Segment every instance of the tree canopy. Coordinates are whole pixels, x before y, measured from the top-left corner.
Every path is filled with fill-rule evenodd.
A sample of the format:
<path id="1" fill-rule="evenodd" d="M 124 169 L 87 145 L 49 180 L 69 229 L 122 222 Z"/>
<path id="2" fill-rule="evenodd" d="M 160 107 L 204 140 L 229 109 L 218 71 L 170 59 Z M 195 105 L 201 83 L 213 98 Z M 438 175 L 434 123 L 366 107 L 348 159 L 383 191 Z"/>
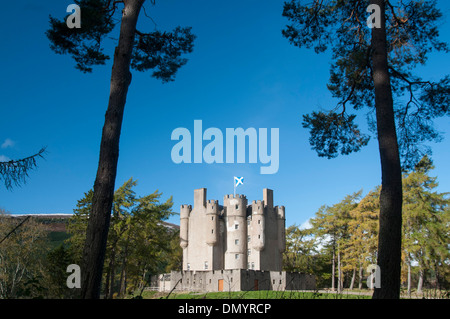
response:
<path id="1" fill-rule="evenodd" d="M 317 276 L 318 288 L 344 288 L 355 289 L 357 281 L 359 289 L 366 288 L 367 267 L 372 264 L 376 264 L 378 251 L 377 242 L 379 234 L 380 186 L 377 186 L 361 198 L 362 191 L 346 196 L 342 201 L 330 206 L 324 204 L 310 221 L 312 228 L 302 229 L 294 225 L 287 229 L 287 247 L 284 257 L 284 270 L 313 273 Z M 450 260 L 449 242 L 450 192 L 437 192 L 438 183 L 436 177 L 429 176 L 434 167 L 429 157 L 425 156 L 419 161 L 414 170 L 403 173 L 404 192 L 402 234 L 402 268 L 401 279 L 407 294 L 413 293 L 413 282 L 416 286 L 415 293 L 424 297 L 422 287 L 438 289 L 442 291 L 450 289 L 450 272 L 448 267 Z M 337 276 L 338 285 L 334 284 Z"/>
<path id="2" fill-rule="evenodd" d="M 366 24 L 369 0 L 341 1 L 332 0 L 324 1 L 315 0 L 305 4 L 297 0 L 292 0 L 285 3 L 283 13 L 290 23 L 281 31 L 291 44 L 301 48 L 313 48 L 317 54 L 331 49 L 332 59 L 328 89 L 339 102 L 327 112 L 315 112 L 303 116 L 303 126 L 311 132 L 310 143 L 319 156 L 333 158 L 340 154 L 346 155 L 358 151 L 369 142 L 369 135 L 362 133 L 355 122 L 356 114 L 351 114 L 349 106 L 356 110 L 361 110 L 365 105 L 368 109 L 367 116 L 372 131 L 376 136 L 375 121 L 373 117 L 375 104 L 373 73 L 371 30 Z M 436 6 L 436 1 L 392 1 L 386 1 L 386 25 L 388 64 L 392 90 L 395 97 L 394 106 L 400 153 L 404 169 L 413 169 L 415 164 L 426 154 L 431 155 L 431 148 L 425 143 L 431 141 L 440 141 L 442 135 L 434 128 L 433 119 L 450 115 L 449 107 L 450 79 L 449 75 L 436 82 L 424 79 L 412 72 L 417 66 L 425 65 L 432 51 L 448 53 L 449 49 L 447 44 L 439 40 L 439 24 L 443 14 Z"/>

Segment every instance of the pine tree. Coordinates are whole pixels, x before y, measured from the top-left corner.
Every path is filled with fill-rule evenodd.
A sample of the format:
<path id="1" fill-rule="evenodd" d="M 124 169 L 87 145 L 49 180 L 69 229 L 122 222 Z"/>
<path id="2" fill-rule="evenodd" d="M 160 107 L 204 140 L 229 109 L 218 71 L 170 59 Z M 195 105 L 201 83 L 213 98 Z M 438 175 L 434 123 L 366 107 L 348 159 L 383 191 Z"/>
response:
<path id="1" fill-rule="evenodd" d="M 158 30 L 148 33 L 142 32 L 136 29 L 139 16 L 145 0 L 124 0 L 120 1 L 102 0 L 76 0 L 75 3 L 81 8 L 82 18 L 81 28 L 69 29 L 64 21 L 50 17 L 50 29 L 46 32 L 51 44 L 51 49 L 59 54 L 70 54 L 76 62 L 76 68 L 83 72 L 92 72 L 93 66 L 105 64 L 109 57 L 103 50 L 102 41 L 114 30 L 117 16 L 120 16 L 120 30 L 118 43 L 115 49 L 112 70 L 109 101 L 101 138 L 98 168 L 93 190 L 92 210 L 89 220 L 81 270 L 82 278 L 82 298 L 99 298 L 101 282 L 113 200 L 119 153 L 119 143 L 124 111 L 128 90 L 132 79 L 130 67 L 138 71 L 154 70 L 152 76 L 165 82 L 173 81 L 176 73 L 187 61 L 181 54 L 192 52 L 194 37 L 190 28 L 177 27 L 173 32 L 162 32 Z M 123 9 L 119 10 L 119 4 L 123 4 Z M 154 0 L 149 3 L 155 4 Z"/>
<path id="2" fill-rule="evenodd" d="M 414 67 L 425 64 L 428 55 L 432 50 L 448 52 L 448 46 L 438 40 L 439 34 L 437 24 L 442 15 L 436 7 L 436 1 L 415 0 L 395 2 L 387 0 L 375 0 L 329 1 L 315 0 L 303 6 L 298 0 L 285 2 L 283 14 L 292 23 L 283 30 L 283 34 L 294 46 L 312 48 L 319 54 L 331 47 L 333 61 L 328 88 L 340 102 L 331 112 L 314 112 L 303 117 L 303 127 L 310 129 L 310 143 L 320 156 L 332 158 L 340 154 L 346 155 L 358 151 L 369 142 L 369 137 L 361 132 L 355 122 L 356 115 L 349 113 L 349 104 L 357 111 L 366 106 L 376 114 L 376 120 L 370 121 L 378 140 L 382 179 L 382 186 L 380 194 L 380 206 L 378 254 L 378 264 L 381 269 L 381 287 L 374 291 L 373 298 L 399 298 L 400 293 L 402 208 L 402 192 L 401 159 L 404 169 L 412 168 L 422 155 L 430 152 L 423 142 L 440 140 L 440 136 L 433 126 L 433 119 L 450 114 L 449 107 L 450 76 L 437 82 L 425 81 L 410 72 Z M 366 25 L 368 5 L 379 13 L 375 21 L 370 21 L 371 29 Z M 400 103 L 404 94 L 408 94 L 409 100 Z M 394 95 L 397 99 L 394 107 Z"/>

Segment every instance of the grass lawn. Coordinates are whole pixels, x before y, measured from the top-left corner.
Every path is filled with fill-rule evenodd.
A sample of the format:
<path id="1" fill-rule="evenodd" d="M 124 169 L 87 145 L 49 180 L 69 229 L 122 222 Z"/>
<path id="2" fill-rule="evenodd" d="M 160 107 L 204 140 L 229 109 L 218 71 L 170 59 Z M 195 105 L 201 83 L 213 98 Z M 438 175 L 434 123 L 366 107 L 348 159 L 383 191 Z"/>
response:
<path id="1" fill-rule="evenodd" d="M 170 295 L 168 299 L 371 299 L 371 296 L 363 295 L 341 294 L 297 291 L 240 291 L 238 292 L 211 292 L 207 293 L 187 292 L 186 293 L 174 292 Z M 168 294 L 169 293 L 163 293 L 148 291 L 143 292 L 143 299 L 166 299 Z"/>

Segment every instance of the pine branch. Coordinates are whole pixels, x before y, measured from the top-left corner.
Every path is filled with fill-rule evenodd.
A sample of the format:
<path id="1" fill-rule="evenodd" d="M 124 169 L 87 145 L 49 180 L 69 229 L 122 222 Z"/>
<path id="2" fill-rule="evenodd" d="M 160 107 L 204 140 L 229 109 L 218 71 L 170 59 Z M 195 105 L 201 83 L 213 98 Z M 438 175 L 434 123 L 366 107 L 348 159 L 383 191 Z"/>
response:
<path id="1" fill-rule="evenodd" d="M 0 244 L 4 241 L 13 233 L 23 224 L 32 216 L 28 216 L 21 222 L 5 236 L 0 242 Z"/>
<path id="2" fill-rule="evenodd" d="M 45 153 L 46 147 L 44 147 L 35 154 L 31 156 L 22 159 L 16 160 L 12 160 L 5 162 L 0 162 L 0 180 L 4 181 L 6 189 L 11 190 L 14 184 L 16 186 L 26 183 L 26 179 L 29 171 L 37 167 L 37 158 L 44 158 L 43 155 Z"/>

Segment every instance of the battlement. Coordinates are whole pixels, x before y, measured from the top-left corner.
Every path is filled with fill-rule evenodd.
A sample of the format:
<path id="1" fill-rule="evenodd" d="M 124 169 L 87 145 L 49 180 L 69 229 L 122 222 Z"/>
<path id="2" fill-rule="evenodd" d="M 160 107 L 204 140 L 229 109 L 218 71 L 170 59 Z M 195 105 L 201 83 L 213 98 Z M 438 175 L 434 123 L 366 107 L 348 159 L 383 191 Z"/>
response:
<path id="1" fill-rule="evenodd" d="M 260 214 L 260 215 L 264 213 L 264 200 L 256 200 L 252 201 L 252 214 Z"/>
<path id="2" fill-rule="evenodd" d="M 180 210 L 180 217 L 181 219 L 185 218 L 189 218 L 189 216 L 192 210 L 192 206 L 190 205 L 181 205 Z"/>
<path id="3" fill-rule="evenodd" d="M 264 200 L 253 200 L 252 203 L 252 205 L 264 205 Z"/>
<path id="4" fill-rule="evenodd" d="M 274 210 L 276 213 L 279 219 L 285 219 L 285 206 L 276 206 Z"/>
<path id="5" fill-rule="evenodd" d="M 231 199 L 236 199 L 240 198 L 242 199 L 246 199 L 246 196 L 241 194 L 235 194 L 237 195 L 229 194 L 224 196 L 226 197 L 224 198 Z"/>
<path id="6" fill-rule="evenodd" d="M 217 200 L 208 200 L 206 204 L 206 213 L 209 214 L 218 214 L 219 210 L 219 205 Z"/>

